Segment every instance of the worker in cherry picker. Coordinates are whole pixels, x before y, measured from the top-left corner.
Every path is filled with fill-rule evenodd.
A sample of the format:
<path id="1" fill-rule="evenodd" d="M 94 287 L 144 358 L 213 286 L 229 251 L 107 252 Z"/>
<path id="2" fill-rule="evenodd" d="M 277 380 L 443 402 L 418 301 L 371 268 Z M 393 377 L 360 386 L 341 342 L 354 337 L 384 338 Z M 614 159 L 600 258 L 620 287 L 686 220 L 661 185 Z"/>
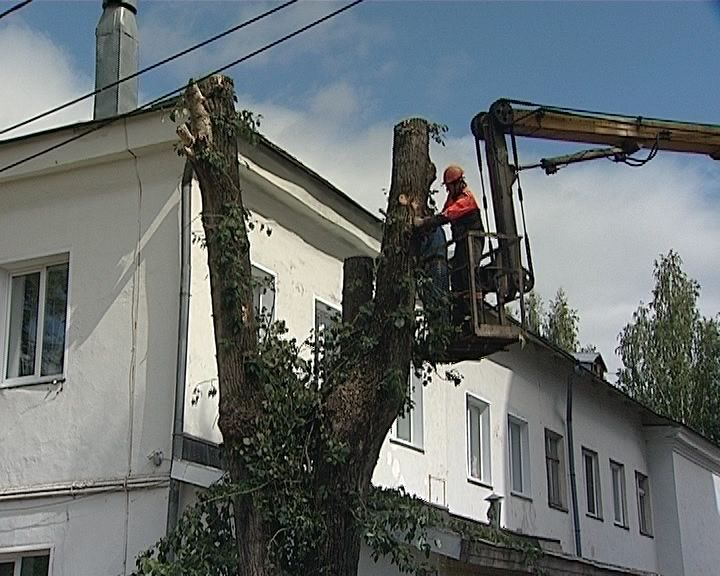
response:
<path id="1" fill-rule="evenodd" d="M 455 247 L 454 257 L 450 260 L 451 280 L 451 288 L 454 293 L 467 292 L 470 287 L 469 277 L 471 267 L 476 272 L 480 262 L 484 245 L 484 236 L 480 235 L 474 236 L 470 239 L 473 245 L 473 262 L 469 263 L 468 240 L 468 231 L 484 232 L 479 208 L 471 190 L 466 183 L 463 169 L 457 165 L 449 165 L 443 172 L 443 183 L 447 191 L 447 199 L 441 211 L 435 215 L 416 218 L 414 224 L 422 232 L 429 232 L 449 222 Z"/>

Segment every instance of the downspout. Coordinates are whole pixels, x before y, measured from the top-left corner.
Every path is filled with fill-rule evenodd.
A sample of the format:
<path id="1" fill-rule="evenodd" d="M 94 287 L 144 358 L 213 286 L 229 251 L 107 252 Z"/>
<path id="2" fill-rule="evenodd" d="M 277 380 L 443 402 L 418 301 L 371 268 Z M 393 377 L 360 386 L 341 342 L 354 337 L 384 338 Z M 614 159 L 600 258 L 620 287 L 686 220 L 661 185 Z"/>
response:
<path id="1" fill-rule="evenodd" d="M 578 371 L 577 365 L 572 373 L 568 374 L 567 385 L 566 412 L 568 455 L 571 489 L 572 508 L 573 514 L 574 534 L 576 553 L 576 557 L 582 557 L 581 530 L 578 507 L 577 487 L 574 452 L 573 429 L 573 379 L 574 373 Z"/>
<path id="2" fill-rule="evenodd" d="M 193 171 L 189 163 L 186 162 L 182 178 L 181 192 L 180 253 L 181 262 L 180 273 L 180 286 L 178 340 L 176 366 L 175 404 L 172 440 L 172 461 L 182 457 L 186 375 L 188 344 L 191 266 L 191 192 Z M 172 478 L 170 482 L 166 533 L 170 534 L 177 525 L 179 514 L 179 501 L 181 482 Z"/>

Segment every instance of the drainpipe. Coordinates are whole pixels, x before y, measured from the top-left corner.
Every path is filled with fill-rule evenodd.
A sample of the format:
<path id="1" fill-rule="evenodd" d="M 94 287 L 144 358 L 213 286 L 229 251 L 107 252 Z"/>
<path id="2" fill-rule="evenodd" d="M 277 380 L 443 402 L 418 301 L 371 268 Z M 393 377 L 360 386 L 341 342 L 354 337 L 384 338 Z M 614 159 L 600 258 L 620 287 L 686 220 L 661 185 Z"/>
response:
<path id="1" fill-rule="evenodd" d="M 187 162 L 182 176 L 181 193 L 180 252 L 181 257 L 178 338 L 176 369 L 175 401 L 172 444 L 172 460 L 182 457 L 187 356 L 188 352 L 188 337 L 190 294 L 191 248 L 191 193 L 193 170 Z M 170 483 L 166 534 L 170 534 L 177 524 L 179 511 L 180 482 L 171 478 Z"/>
<path id="2" fill-rule="evenodd" d="M 576 364 L 575 370 L 568 375 L 567 384 L 566 413 L 567 436 L 568 452 L 568 459 L 570 475 L 572 505 L 576 556 L 582 557 L 581 529 L 578 508 L 577 486 L 574 453 L 573 428 L 573 374 L 580 371 Z"/>

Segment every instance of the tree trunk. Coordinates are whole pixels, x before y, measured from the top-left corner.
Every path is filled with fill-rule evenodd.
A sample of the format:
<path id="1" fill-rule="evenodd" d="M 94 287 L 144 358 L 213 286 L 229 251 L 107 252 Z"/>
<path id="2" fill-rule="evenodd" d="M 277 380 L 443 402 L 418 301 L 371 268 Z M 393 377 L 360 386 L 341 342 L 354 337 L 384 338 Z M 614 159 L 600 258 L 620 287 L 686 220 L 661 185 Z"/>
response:
<path id="1" fill-rule="evenodd" d="M 235 446 L 240 446 L 243 437 L 251 434 L 261 408 L 257 386 L 246 378 L 245 362 L 256 354 L 257 345 L 253 301 L 251 264 L 243 203 L 239 179 L 233 86 L 230 78 L 214 76 L 195 85 L 191 85 L 186 92 L 186 103 L 190 111 L 189 131 L 187 125 L 181 126 L 178 131 L 184 144 L 185 154 L 192 166 L 199 182 L 203 205 L 202 216 L 209 267 L 220 398 L 220 426 L 227 456 L 232 454 Z M 265 557 L 267 538 L 261 520 L 256 513 L 250 496 L 238 496 L 234 500 L 237 543 L 240 561 L 237 572 L 239 576 L 263 576 L 267 574 Z M 233 481 L 240 482 L 246 479 L 246 472 L 228 457 L 228 470 Z"/>
<path id="2" fill-rule="evenodd" d="M 372 315 L 365 334 L 374 343 L 370 353 L 360 357 L 347 350 L 340 352 L 351 360 L 348 376 L 327 391 L 323 415 L 333 441 L 349 448 L 349 457 L 338 465 L 319 457 L 308 470 L 319 493 L 330 495 L 316 504 L 327 528 L 325 542 L 318 542 L 311 573 L 356 576 L 362 538 L 353 503 L 365 499 L 384 438 L 405 402 L 413 342 L 417 245 L 412 226 L 417 206 L 424 207 L 435 170 L 429 158 L 428 124 L 419 118 L 398 123 L 394 132 L 392 181 L 373 301 L 373 262 L 365 257 L 347 260 L 343 290 L 344 320 L 351 323 L 366 304 L 373 304 Z M 232 480 L 241 484 L 249 474 L 233 456 L 245 437 L 254 435 L 263 420 L 263 407 L 259 384 L 248 380 L 245 363 L 257 356 L 257 338 L 253 308 L 251 268 L 243 202 L 239 182 L 232 81 L 217 75 L 187 89 L 186 99 L 191 121 L 178 129 L 188 159 L 198 177 L 203 201 L 203 219 L 208 257 L 220 393 L 220 427 L 223 435 L 227 465 Z M 237 547 L 239 554 L 238 576 L 264 576 L 274 573 L 268 566 L 267 558 L 270 528 L 265 524 L 249 495 L 234 499 Z"/>
<path id="3" fill-rule="evenodd" d="M 435 177 L 435 168 L 429 157 L 428 124 L 422 119 L 410 119 L 395 126 L 394 135 L 392 176 L 387 215 L 378 267 L 372 320 L 367 330 L 376 343 L 371 354 L 356 361 L 348 378 L 333 389 L 327 400 L 327 416 L 336 439 L 352 448 L 351 457 L 340 467 L 329 467 L 320 474 L 321 482 L 335 483 L 336 493 L 348 492 L 362 499 L 366 496 L 383 441 L 406 399 L 414 331 L 415 285 L 417 262 L 417 243 L 414 236 L 413 219 L 417 206 L 425 206 L 430 185 Z M 362 537 L 350 508 L 346 502 L 327 512 L 329 532 L 335 538 L 324 551 L 322 562 L 330 574 L 341 576 L 356 576 Z M 346 260 L 343 293 L 344 320 L 352 320 L 372 294 L 372 275 L 367 260 Z"/>

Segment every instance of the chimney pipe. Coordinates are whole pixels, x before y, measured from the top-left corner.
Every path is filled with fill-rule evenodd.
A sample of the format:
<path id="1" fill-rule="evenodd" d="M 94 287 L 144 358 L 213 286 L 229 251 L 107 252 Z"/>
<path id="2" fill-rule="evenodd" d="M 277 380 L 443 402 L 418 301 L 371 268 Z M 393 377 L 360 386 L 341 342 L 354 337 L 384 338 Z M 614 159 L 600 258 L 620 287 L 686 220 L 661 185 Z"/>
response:
<path id="1" fill-rule="evenodd" d="M 137 0 L 102 0 L 103 12 L 96 30 L 96 63 L 95 90 L 103 90 L 95 96 L 94 111 L 94 119 L 103 119 L 128 112 L 137 108 L 138 98 L 138 88 L 137 77 L 106 89 L 102 88 L 138 71 L 138 37 L 136 20 Z"/>

